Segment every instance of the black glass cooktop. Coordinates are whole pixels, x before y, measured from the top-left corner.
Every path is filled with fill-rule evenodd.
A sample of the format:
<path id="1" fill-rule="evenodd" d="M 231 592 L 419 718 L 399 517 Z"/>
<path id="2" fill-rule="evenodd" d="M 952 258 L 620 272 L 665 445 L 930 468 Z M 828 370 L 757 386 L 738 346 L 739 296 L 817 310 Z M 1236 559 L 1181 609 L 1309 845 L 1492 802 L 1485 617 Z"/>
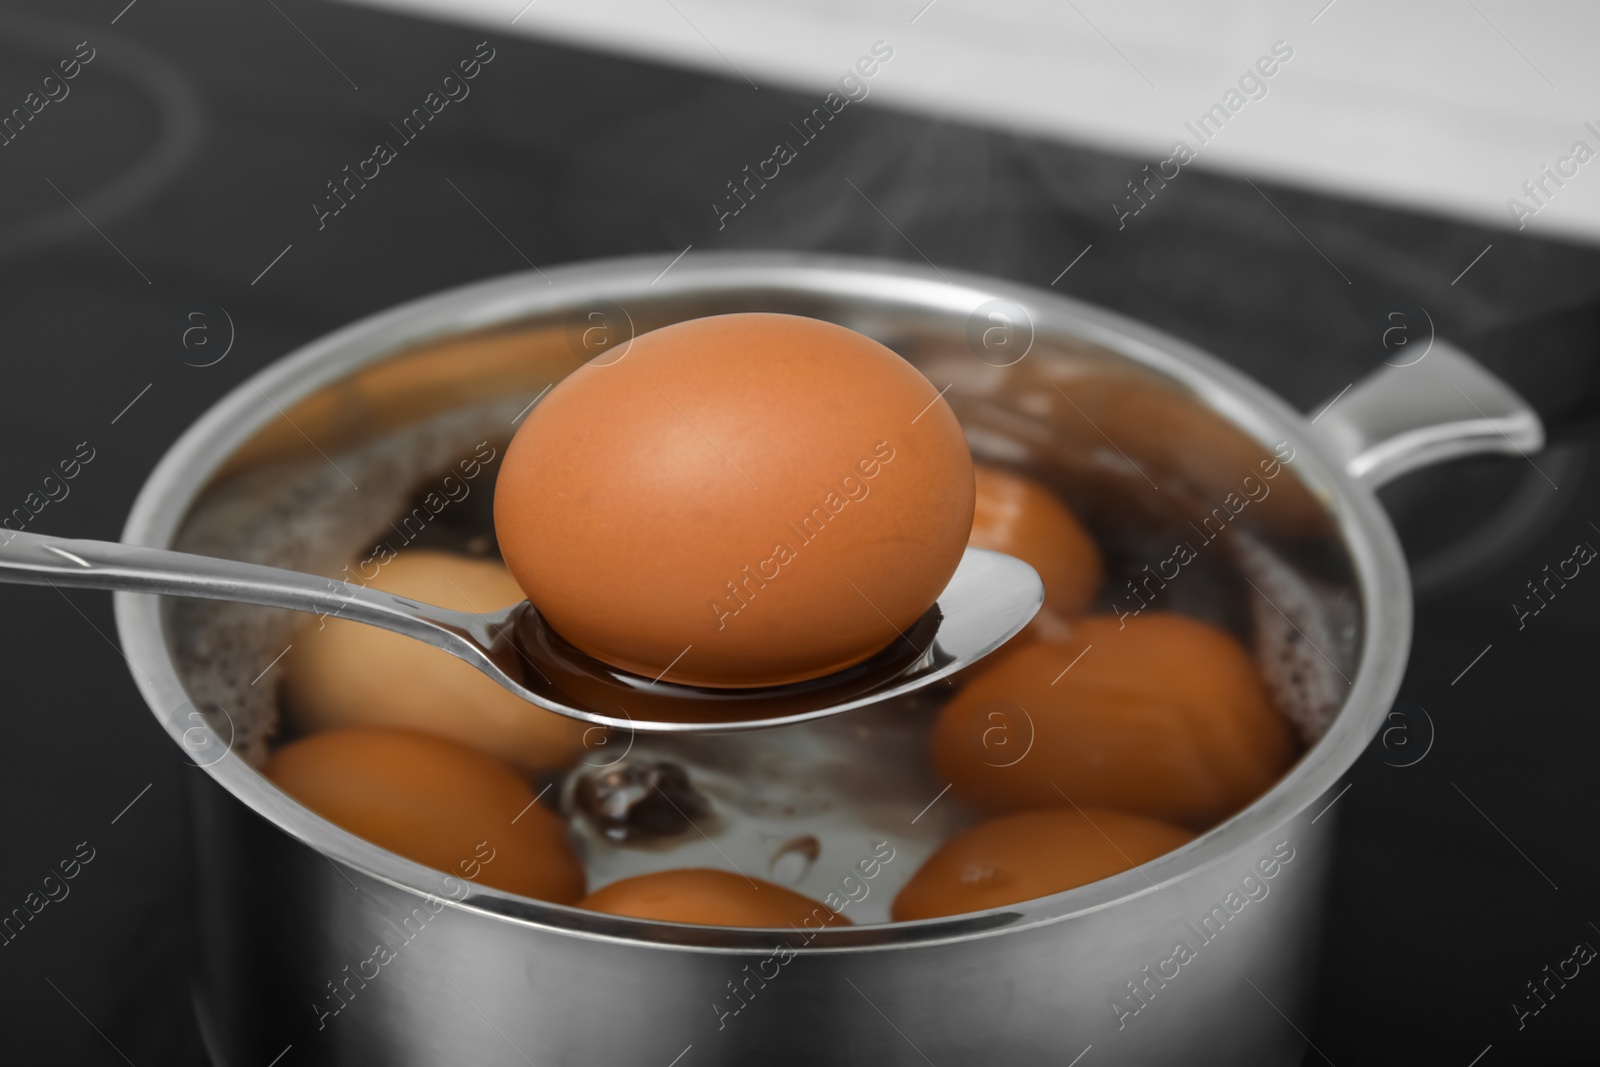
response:
<path id="1" fill-rule="evenodd" d="M 0 6 L 0 173 L 0 512 L 22 507 L 35 531 L 114 539 L 141 480 L 180 431 L 225 391 L 281 354 L 352 319 L 436 289 L 510 271 L 620 253 L 774 247 L 861 253 L 980 271 L 1070 294 L 1133 315 L 1211 350 L 1308 410 L 1343 389 L 1402 339 L 1391 313 L 1424 307 L 1441 336 L 1465 335 L 1600 294 L 1600 255 L 1595 250 L 1187 168 L 1133 217 L 1112 208 L 1148 161 L 859 103 L 846 107 L 733 210 L 728 186 L 772 155 L 773 132 L 812 110 L 806 95 L 354 8 L 296 0 L 222 5 L 189 0 L 43 0 Z M 1520 1020 L 1511 1004 L 1584 942 L 1600 946 L 1593 762 L 1600 738 L 1594 707 L 1600 578 L 1575 577 L 1534 607 L 1527 587 L 1600 535 L 1600 487 L 1581 436 L 1538 459 L 1481 460 L 1410 478 L 1384 491 L 1415 566 L 1420 605 L 1400 727 L 1357 764 L 1336 803 L 1339 851 L 1314 1016 L 1294 1021 L 1310 1040 L 1306 1063 L 1496 1063 L 1588 1060 L 1600 980 L 1580 973 Z M 182 777 L 192 773 L 145 710 L 115 643 L 108 596 L 5 587 L 0 804 L 7 826 L 0 909 L 38 908 L 0 943 L 0 1042 L 8 1062 L 176 1064 L 203 1062 L 188 993 L 193 942 Z M 467 57 L 478 74 L 425 121 L 406 118 Z M 47 877 L 65 863 L 77 873 L 40 904 Z"/>

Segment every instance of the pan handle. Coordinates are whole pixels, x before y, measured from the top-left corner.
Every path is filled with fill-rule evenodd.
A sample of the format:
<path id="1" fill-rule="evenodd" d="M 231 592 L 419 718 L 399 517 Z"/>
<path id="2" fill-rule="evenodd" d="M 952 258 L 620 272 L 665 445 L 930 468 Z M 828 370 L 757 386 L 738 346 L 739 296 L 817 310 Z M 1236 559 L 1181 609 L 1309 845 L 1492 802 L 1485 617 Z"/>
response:
<path id="1" fill-rule="evenodd" d="M 1334 446 L 1349 474 L 1375 489 L 1412 470 L 1470 455 L 1492 453 L 1528 456 L 1545 446 L 1545 426 L 1536 409 L 1505 382 L 1450 343 L 1437 338 L 1422 356 L 1404 365 L 1387 364 L 1327 403 L 1312 420 L 1313 428 Z"/>
<path id="2" fill-rule="evenodd" d="M 1600 299 L 1593 299 L 1533 318 L 1518 320 L 1462 340 L 1462 347 L 1480 364 L 1512 386 L 1540 416 L 1551 439 L 1562 439 L 1600 415 Z"/>

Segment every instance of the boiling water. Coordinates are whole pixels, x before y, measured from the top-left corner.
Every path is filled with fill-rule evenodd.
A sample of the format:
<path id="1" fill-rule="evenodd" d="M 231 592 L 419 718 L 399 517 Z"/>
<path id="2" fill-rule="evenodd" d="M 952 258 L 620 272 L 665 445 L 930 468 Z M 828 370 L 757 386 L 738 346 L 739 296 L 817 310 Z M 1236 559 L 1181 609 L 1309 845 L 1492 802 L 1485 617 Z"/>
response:
<path id="1" fill-rule="evenodd" d="M 940 843 L 978 818 L 934 776 L 927 754 L 928 727 L 955 685 L 947 681 L 897 703 L 802 725 L 727 735 L 641 736 L 596 731 L 576 767 L 549 782 L 544 801 L 564 814 L 594 889 L 626 876 L 673 868 L 714 866 L 773 881 L 820 900 L 833 893 L 854 923 L 887 922 L 891 898 Z M 185 522 L 177 548 L 336 576 L 381 543 L 493 555 L 492 483 L 496 462 L 420 532 L 397 524 L 418 499 L 485 442 L 501 455 L 530 394 L 447 412 L 321 457 L 260 462 L 210 489 Z M 1331 538 L 1299 537 L 1291 554 L 1242 522 L 1161 586 L 1157 609 L 1183 611 L 1226 627 L 1254 646 L 1274 699 L 1307 744 L 1322 735 L 1354 670 L 1358 611 L 1341 557 L 1315 548 Z M 964 364 L 951 370 L 953 402 L 977 458 L 1025 470 L 1071 500 L 1106 552 L 1108 575 L 1097 611 L 1130 611 L 1136 585 L 1187 531 L 1209 502 L 1149 459 L 1062 439 L 1027 391 L 1005 395 Z M 242 756 L 259 767 L 273 744 L 293 736 L 276 698 L 282 655 L 304 615 L 210 601 L 172 601 L 168 624 L 189 696 Z M 923 358 L 924 371 L 940 382 L 940 356 Z M 894 848 L 892 860 L 881 862 L 883 841 Z"/>

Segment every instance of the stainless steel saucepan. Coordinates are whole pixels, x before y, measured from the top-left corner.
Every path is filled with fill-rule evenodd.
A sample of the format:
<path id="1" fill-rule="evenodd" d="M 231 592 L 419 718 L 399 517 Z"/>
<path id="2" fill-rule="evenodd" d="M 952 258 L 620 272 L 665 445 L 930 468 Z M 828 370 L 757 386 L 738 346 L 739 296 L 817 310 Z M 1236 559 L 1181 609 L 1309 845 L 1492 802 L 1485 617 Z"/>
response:
<path id="1" fill-rule="evenodd" d="M 596 733 L 577 766 L 545 798 L 571 816 L 593 883 L 646 869 L 731 862 L 819 897 L 842 885 L 855 926 L 817 931 L 702 928 L 613 917 L 521 898 L 411 863 L 319 819 L 257 773 L 279 721 L 274 685 L 296 621 L 285 613 L 119 592 L 114 605 L 123 646 L 146 702 L 191 762 L 201 959 L 193 994 L 206 1042 L 218 1065 L 301 1064 L 1011 1064 L 1298 1063 L 1330 857 L 1333 789 L 1365 748 L 1396 695 L 1408 653 L 1412 614 L 1405 560 L 1373 490 L 1405 471 L 1470 453 L 1538 450 L 1542 423 L 1518 395 L 1441 338 L 1409 365 L 1384 367 L 1310 420 L 1250 379 L 1177 339 L 1069 298 L 986 278 L 870 260 L 781 254 L 696 254 L 596 262 L 491 280 L 428 297 L 354 324 L 271 365 L 219 402 L 176 443 L 142 488 L 122 539 L 328 574 L 431 523 L 431 536 L 472 539 L 485 523 L 495 457 L 541 391 L 585 359 L 621 359 L 633 335 L 687 317 L 742 310 L 783 311 L 837 321 L 888 343 L 946 391 L 978 458 L 1026 471 L 1068 497 L 1102 541 L 1110 573 L 1099 611 L 1141 611 L 1152 587 L 1135 580 L 1171 554 L 1175 530 L 1191 524 L 1201 557 L 1162 584 L 1161 604 L 1227 625 L 1256 651 L 1273 695 L 1307 746 L 1303 756 L 1268 793 L 1175 853 L 1083 888 L 984 913 L 889 924 L 885 903 L 941 838 L 974 819 L 932 774 L 922 746 L 940 694 L 833 720 L 740 735 L 661 739 Z M 577 779 L 641 759 L 674 761 L 706 786 L 716 828 L 656 851 L 624 848 L 584 829 Z M 1027 758 L 1028 723 L 1021 718 L 995 760 Z M 777 847 L 785 833 L 811 835 L 802 855 Z M 419 513 L 413 501 L 432 486 L 442 506 Z"/>

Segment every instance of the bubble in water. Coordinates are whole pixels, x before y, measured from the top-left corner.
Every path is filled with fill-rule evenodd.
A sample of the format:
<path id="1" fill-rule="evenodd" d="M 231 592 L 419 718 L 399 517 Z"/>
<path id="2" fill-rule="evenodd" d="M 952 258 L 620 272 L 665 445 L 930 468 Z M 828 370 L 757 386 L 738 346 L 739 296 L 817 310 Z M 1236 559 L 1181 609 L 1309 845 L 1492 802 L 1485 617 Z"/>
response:
<path id="1" fill-rule="evenodd" d="M 820 855 L 821 844 L 817 837 L 808 834 L 793 838 L 776 850 L 769 862 L 769 869 L 776 880 L 792 885 L 800 884 Z"/>
<path id="2" fill-rule="evenodd" d="M 710 804 L 693 786 L 685 770 L 677 764 L 663 761 L 623 760 L 612 765 L 580 774 L 572 795 L 580 813 L 605 837 L 617 843 L 639 843 L 674 837 L 696 830 L 701 821 L 712 814 Z"/>

